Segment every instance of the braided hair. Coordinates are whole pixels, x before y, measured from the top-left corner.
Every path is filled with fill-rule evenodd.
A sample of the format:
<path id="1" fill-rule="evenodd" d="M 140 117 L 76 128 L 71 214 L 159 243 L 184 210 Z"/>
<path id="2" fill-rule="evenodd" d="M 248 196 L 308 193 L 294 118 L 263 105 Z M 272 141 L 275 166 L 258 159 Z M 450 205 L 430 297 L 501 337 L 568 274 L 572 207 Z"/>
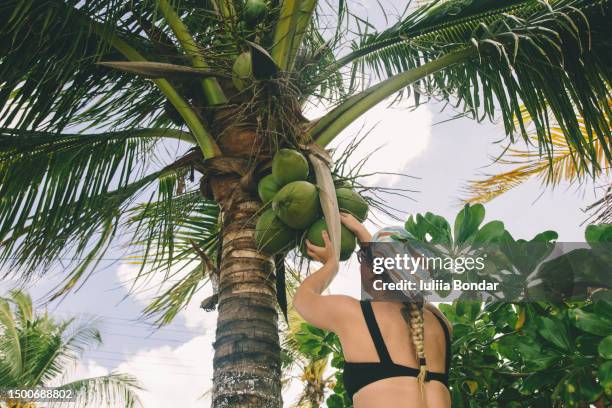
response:
<path id="1" fill-rule="evenodd" d="M 425 395 L 425 383 L 427 375 L 427 367 L 425 353 L 424 326 L 424 307 L 425 303 L 423 293 L 418 292 L 416 293 L 409 293 L 410 301 L 402 302 L 403 304 L 401 311 L 402 316 L 410 328 L 412 342 L 415 349 L 417 360 L 419 364 L 419 372 L 417 379 L 420 388 L 423 405 L 426 408 L 427 406 Z M 373 237 L 372 242 L 395 242 L 394 236 L 405 236 L 407 233 L 403 227 L 386 227 L 378 231 Z M 382 276 L 383 280 L 392 281 L 389 275 L 386 274 Z M 371 260 L 372 254 L 368 252 L 368 260 Z"/>
<path id="2" fill-rule="evenodd" d="M 420 302 L 403 302 L 403 306 L 401 312 L 404 319 L 408 324 L 410 328 L 412 342 L 414 346 L 418 363 L 419 363 L 419 373 L 417 377 L 417 381 L 420 387 L 421 395 L 423 402 L 426 407 L 425 390 L 425 382 L 427 373 L 427 369 L 425 353 L 424 330 L 424 316 L 423 314 L 424 304 L 421 300 Z"/>

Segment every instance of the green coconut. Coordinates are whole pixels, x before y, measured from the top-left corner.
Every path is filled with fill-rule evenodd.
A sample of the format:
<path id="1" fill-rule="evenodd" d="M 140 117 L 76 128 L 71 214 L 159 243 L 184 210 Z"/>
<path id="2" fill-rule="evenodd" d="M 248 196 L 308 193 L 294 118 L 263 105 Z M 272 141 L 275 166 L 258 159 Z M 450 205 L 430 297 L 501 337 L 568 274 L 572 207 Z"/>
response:
<path id="1" fill-rule="evenodd" d="M 264 0 L 247 0 L 244 6 L 243 13 L 243 18 L 249 25 L 254 26 L 261 22 L 267 13 L 267 6 Z"/>
<path id="2" fill-rule="evenodd" d="M 350 230 L 343 225 L 341 225 L 340 252 L 340 260 L 344 261 L 349 259 L 355 250 L 356 244 L 356 237 Z M 324 218 L 318 220 L 310 226 L 306 233 L 305 238 L 309 240 L 313 245 L 320 246 L 324 246 L 324 241 L 321 233 L 328 228 Z M 305 242 L 301 244 L 300 249 L 303 255 L 307 257 Z"/>
<path id="3" fill-rule="evenodd" d="M 275 155 L 272 162 L 272 173 L 274 177 L 282 186 L 294 181 L 307 180 L 309 173 L 309 168 L 307 160 L 299 151 L 290 149 L 280 149 Z"/>
<path id="4" fill-rule="evenodd" d="M 316 186 L 306 181 L 294 181 L 282 187 L 274 197 L 272 201 L 272 208 L 279 219 L 293 229 L 304 229 L 310 226 L 320 215 L 320 207 L 318 190 Z"/>
<path id="5" fill-rule="evenodd" d="M 233 66 L 232 75 L 232 81 L 236 89 L 240 91 L 244 90 L 253 79 L 251 52 L 244 52 L 239 55 L 234 62 Z"/>
<path id="6" fill-rule="evenodd" d="M 337 189 L 336 193 L 339 209 L 351 214 L 360 221 L 363 222 L 367 217 L 369 207 L 367 201 L 353 189 L 343 187 Z"/>
<path id="7" fill-rule="evenodd" d="M 256 225 L 254 238 L 258 249 L 262 252 L 271 255 L 290 250 L 296 244 L 297 236 L 297 232 L 291 229 L 280 220 L 271 209 L 262 213 L 257 222 Z"/>
<path id="8" fill-rule="evenodd" d="M 263 203 L 266 204 L 272 200 L 272 199 L 282 186 L 275 179 L 271 173 L 261 179 L 258 185 L 258 194 Z"/>

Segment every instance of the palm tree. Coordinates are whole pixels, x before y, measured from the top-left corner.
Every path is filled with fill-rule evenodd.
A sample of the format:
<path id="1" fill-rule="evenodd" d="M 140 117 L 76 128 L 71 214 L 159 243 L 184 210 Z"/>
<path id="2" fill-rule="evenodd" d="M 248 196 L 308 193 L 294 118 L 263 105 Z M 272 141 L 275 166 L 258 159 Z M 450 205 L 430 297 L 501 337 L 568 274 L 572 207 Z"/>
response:
<path id="1" fill-rule="evenodd" d="M 11 291 L 8 298 L 0 298 L 0 383 L 4 389 L 32 389 L 38 387 L 51 387 L 72 391 L 76 399 L 76 406 L 124 406 L 129 407 L 140 406 L 139 400 L 135 393 L 140 387 L 135 379 L 125 374 L 113 373 L 107 375 L 76 380 L 62 384 L 62 376 L 69 367 L 77 363 L 82 354 L 86 349 L 101 343 L 101 335 L 92 323 L 79 324 L 73 319 L 57 321 L 46 313 L 35 313 L 30 295 L 21 291 Z M 0 395 L 0 408 L 6 403 L 6 408 L 36 408 L 35 402 L 12 399 L 8 395 Z"/>
<path id="2" fill-rule="evenodd" d="M 544 147 L 553 143 L 546 112 L 562 125 L 567 142 L 582 158 L 594 155 L 597 139 L 603 144 L 610 138 L 606 107 L 597 102 L 610 98 L 609 0 L 443 0 L 408 9 L 397 23 L 378 31 L 351 11 L 351 2 L 339 0 L 336 7 L 314 0 L 216 0 L 171 2 L 167 0 L 5 0 L 0 6 L 0 243 L 0 257 L 11 274 L 26 278 L 47 271 L 64 257 L 75 262 L 57 296 L 82 283 L 108 248 L 125 236 L 125 224 L 133 234 L 131 244 L 140 244 L 143 266 L 139 280 L 156 273 L 178 281 L 146 311 L 166 324 L 210 279 L 218 291 L 204 303 L 207 308 L 218 304 L 212 400 L 213 407 L 281 406 L 280 353 L 276 302 L 282 295 L 282 273 L 275 273 L 274 260 L 258 252 L 253 240 L 255 218 L 262 205 L 254 192 L 255 182 L 279 146 L 314 150 L 327 146 L 353 121 L 389 96 L 412 97 L 417 105 L 431 99 L 444 100 L 476 120 L 501 117 L 510 140 L 528 137 L 524 123 L 514 124 L 522 103 L 535 122 L 538 142 Z M 334 108 L 318 120 L 308 121 L 302 113 L 307 102 L 325 98 Z M 161 149 L 176 139 L 185 154 L 174 161 Z M 592 137 L 584 140 L 573 109 L 579 110 Z M 180 273 L 172 265 L 187 265 L 189 260 L 197 262 Z M 606 148 L 604 155 L 609 162 L 612 155 Z"/>

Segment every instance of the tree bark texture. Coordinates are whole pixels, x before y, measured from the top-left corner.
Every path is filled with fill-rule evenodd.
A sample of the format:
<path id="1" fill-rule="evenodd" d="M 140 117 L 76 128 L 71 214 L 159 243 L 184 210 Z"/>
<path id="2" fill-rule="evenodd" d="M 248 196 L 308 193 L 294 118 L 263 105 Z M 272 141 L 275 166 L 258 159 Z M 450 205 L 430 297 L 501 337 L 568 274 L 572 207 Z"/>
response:
<path id="1" fill-rule="evenodd" d="M 221 206 L 223 215 L 222 248 L 219 282 L 218 316 L 213 366 L 214 370 L 212 400 L 212 408 L 240 408 L 245 407 L 278 408 L 282 407 L 281 386 L 281 369 L 275 285 L 275 272 L 272 258 L 259 253 L 254 242 L 255 224 L 260 210 L 261 204 L 255 193 L 247 190 L 241 185 L 239 176 L 225 175 L 211 178 L 212 193 Z"/>

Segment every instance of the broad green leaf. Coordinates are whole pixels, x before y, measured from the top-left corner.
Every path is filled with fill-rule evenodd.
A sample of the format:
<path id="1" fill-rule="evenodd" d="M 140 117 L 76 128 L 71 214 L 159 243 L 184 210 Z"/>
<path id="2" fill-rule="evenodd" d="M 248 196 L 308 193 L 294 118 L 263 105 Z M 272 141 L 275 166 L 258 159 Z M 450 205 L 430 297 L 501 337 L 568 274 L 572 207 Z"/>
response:
<path id="1" fill-rule="evenodd" d="M 594 302 L 605 302 L 612 303 L 612 290 L 606 289 L 601 289 L 592 294 L 591 299 Z"/>
<path id="2" fill-rule="evenodd" d="M 449 223 L 442 217 L 429 212 L 428 211 L 425 215 L 419 214 L 409 217 L 405 224 L 405 229 L 421 241 L 444 245 L 448 244 L 452 241 L 450 227 Z"/>
<path id="3" fill-rule="evenodd" d="M 505 230 L 505 226 L 503 222 L 499 221 L 491 221 L 483 225 L 477 232 L 473 239 L 474 244 L 488 244 L 495 241 L 502 236 Z"/>
<path id="4" fill-rule="evenodd" d="M 405 221 L 404 228 L 416 238 L 422 241 L 426 240 L 425 239 L 425 235 L 427 232 L 426 224 L 419 222 L 421 215 L 417 214 L 415 221 L 415 216 L 411 216 Z"/>
<path id="5" fill-rule="evenodd" d="M 344 408 L 345 406 L 341 397 L 335 394 L 332 394 L 327 398 L 326 403 L 328 408 Z"/>
<path id="6" fill-rule="evenodd" d="M 596 356 L 598 353 L 598 346 L 601 341 L 601 337 L 596 335 L 588 334 L 584 334 L 577 337 L 575 341 L 576 348 L 581 354 L 591 356 Z"/>
<path id="7" fill-rule="evenodd" d="M 475 321 L 481 309 L 481 303 L 476 301 L 456 301 L 456 310 L 457 316 L 465 317 L 467 322 L 471 322 Z"/>
<path id="8" fill-rule="evenodd" d="M 558 239 L 558 233 L 554 231 L 549 230 L 538 234 L 532 238 L 530 242 L 537 242 L 548 243 L 557 239 Z"/>
<path id="9" fill-rule="evenodd" d="M 555 319 L 544 317 L 540 317 L 536 320 L 539 334 L 551 343 L 561 349 L 566 351 L 570 351 L 572 347 L 569 339 L 569 335 L 563 323 Z"/>
<path id="10" fill-rule="evenodd" d="M 454 239 L 457 244 L 461 244 L 468 240 L 478 229 L 478 228 L 484 219 L 485 215 L 485 210 L 483 204 L 478 204 L 472 205 L 466 204 L 462 210 L 458 214 L 455 220 L 454 229 Z"/>
<path id="11" fill-rule="evenodd" d="M 605 393 L 608 397 L 612 396 L 612 361 L 607 361 L 602 364 L 598 370 L 597 375 L 600 383 L 603 388 Z"/>
<path id="12" fill-rule="evenodd" d="M 601 340 L 601 341 L 598 346 L 597 349 L 601 357 L 610 360 L 612 360 L 612 335 L 610 335 Z"/>
<path id="13" fill-rule="evenodd" d="M 601 336 L 607 336 L 612 334 L 612 322 L 596 314 L 587 312 L 580 309 L 573 309 L 569 311 L 569 315 L 574 325 L 578 328 L 588 333 L 595 334 Z"/>
<path id="14" fill-rule="evenodd" d="M 583 401 L 590 402 L 594 402 L 602 395 L 603 391 L 602 385 L 596 383 L 594 378 L 592 376 L 590 370 L 579 370 L 575 375 L 575 381 L 578 386 L 578 390 L 580 397 Z"/>
<path id="15" fill-rule="evenodd" d="M 502 406 L 513 406 L 512 402 L 521 401 L 525 398 L 516 388 L 507 387 L 501 393 L 497 400 Z"/>
<path id="16" fill-rule="evenodd" d="M 590 225 L 586 228 L 585 233 L 585 238 L 588 243 L 608 243 L 612 242 L 612 224 L 602 224 L 600 225 Z"/>
<path id="17" fill-rule="evenodd" d="M 425 216 L 424 221 L 429 226 L 427 231 L 431 238 L 431 243 L 438 244 L 448 244 L 452 241 L 450 229 L 450 225 L 446 219 L 442 217 L 429 212 Z"/>
<path id="18" fill-rule="evenodd" d="M 530 393 L 542 389 L 545 385 L 550 384 L 556 383 L 560 377 L 559 373 L 555 370 L 543 370 L 534 373 L 525 378 L 522 384 L 522 388 L 525 392 Z"/>
<path id="19" fill-rule="evenodd" d="M 610 321 L 612 321 L 612 301 L 595 301 L 593 302 L 594 308 L 594 310 L 596 314 Z"/>

